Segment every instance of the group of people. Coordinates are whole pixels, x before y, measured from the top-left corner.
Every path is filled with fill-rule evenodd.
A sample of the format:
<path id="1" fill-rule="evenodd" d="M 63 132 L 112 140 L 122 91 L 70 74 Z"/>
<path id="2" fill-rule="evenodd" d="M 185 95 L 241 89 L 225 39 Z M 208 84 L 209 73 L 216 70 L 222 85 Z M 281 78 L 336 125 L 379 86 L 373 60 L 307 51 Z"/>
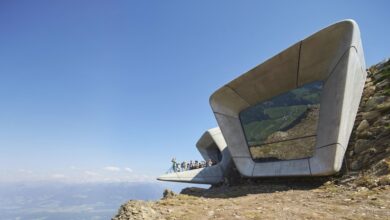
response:
<path id="1" fill-rule="evenodd" d="M 213 160 L 209 159 L 208 161 L 199 161 L 195 160 L 195 161 L 186 162 L 184 161 L 180 163 L 176 161 L 176 158 L 172 158 L 171 163 L 172 161 L 172 169 L 174 172 L 178 172 L 190 170 L 202 168 L 206 167 L 210 167 L 216 164 Z"/>

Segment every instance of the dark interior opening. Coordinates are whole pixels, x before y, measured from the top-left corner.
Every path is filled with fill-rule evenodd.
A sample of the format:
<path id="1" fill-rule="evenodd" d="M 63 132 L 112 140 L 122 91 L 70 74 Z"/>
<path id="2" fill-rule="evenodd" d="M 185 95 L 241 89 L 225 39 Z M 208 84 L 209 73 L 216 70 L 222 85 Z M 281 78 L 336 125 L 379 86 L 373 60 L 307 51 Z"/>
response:
<path id="1" fill-rule="evenodd" d="M 212 144 L 206 148 L 207 153 L 211 160 L 216 161 L 214 162 L 219 163 L 222 159 L 222 154 L 218 148 L 218 146 L 214 143 Z"/>

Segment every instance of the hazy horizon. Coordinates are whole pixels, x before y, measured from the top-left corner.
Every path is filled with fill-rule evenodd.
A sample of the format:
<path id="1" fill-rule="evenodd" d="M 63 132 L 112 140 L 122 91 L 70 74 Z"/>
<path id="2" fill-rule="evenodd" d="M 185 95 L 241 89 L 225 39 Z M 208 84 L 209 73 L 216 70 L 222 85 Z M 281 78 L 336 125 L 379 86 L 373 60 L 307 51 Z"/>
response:
<path id="1" fill-rule="evenodd" d="M 184 184 L 170 184 L 158 182 L 153 182 L 147 183 L 143 182 L 135 183 L 126 183 L 122 182 L 112 183 L 75 183 L 53 182 L 38 182 L 30 183 L 0 183 L 0 219 L 65 219 L 63 220 L 76 219 L 109 219 L 114 216 L 121 205 L 130 199 L 135 200 L 156 200 L 162 198 L 162 193 L 165 188 L 170 188 L 178 193 Z"/>

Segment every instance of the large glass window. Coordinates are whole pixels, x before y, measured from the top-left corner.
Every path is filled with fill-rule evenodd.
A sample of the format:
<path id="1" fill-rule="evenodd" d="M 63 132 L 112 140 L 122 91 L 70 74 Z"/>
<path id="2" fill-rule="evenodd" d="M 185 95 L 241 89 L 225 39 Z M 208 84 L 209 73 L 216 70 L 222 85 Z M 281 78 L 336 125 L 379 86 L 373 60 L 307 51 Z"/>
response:
<path id="1" fill-rule="evenodd" d="M 271 159 L 282 160 L 299 159 L 313 156 L 316 139 L 316 133 L 319 115 L 320 103 L 320 95 L 324 84 L 318 80 L 298 88 L 274 97 L 271 99 L 250 107 L 242 111 L 239 115 L 250 151 L 253 159 L 267 160 Z"/>

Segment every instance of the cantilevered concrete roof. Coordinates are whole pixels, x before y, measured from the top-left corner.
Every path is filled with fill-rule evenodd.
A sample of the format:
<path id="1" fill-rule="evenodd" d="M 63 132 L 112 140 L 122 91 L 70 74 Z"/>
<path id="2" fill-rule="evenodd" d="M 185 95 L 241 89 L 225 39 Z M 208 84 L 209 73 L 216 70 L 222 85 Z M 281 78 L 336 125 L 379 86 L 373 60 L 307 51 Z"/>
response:
<path id="1" fill-rule="evenodd" d="M 219 128 L 217 127 L 206 131 L 197 142 L 196 146 L 202 156 L 206 161 L 210 159 L 214 161 L 219 160 L 217 164 L 210 167 L 201 168 L 192 170 L 177 172 L 173 172 L 165 174 L 157 178 L 158 180 L 165 181 L 208 184 L 215 184 L 219 183 L 223 181 L 226 174 L 232 163 L 229 151 L 228 151 L 225 140 Z"/>
<path id="2" fill-rule="evenodd" d="M 340 170 L 359 104 L 366 76 L 364 56 L 358 25 L 352 20 L 345 20 L 327 27 L 295 44 L 223 86 L 211 95 L 210 104 L 236 166 L 241 174 L 248 177 L 281 176 L 303 176 L 314 175 L 318 176 L 334 174 Z M 254 161 L 251 156 L 239 116 L 240 112 L 250 107 L 284 93 L 316 81 L 324 82 L 320 100 L 319 118 L 314 153 L 312 157 L 292 160 L 262 161 Z"/>

